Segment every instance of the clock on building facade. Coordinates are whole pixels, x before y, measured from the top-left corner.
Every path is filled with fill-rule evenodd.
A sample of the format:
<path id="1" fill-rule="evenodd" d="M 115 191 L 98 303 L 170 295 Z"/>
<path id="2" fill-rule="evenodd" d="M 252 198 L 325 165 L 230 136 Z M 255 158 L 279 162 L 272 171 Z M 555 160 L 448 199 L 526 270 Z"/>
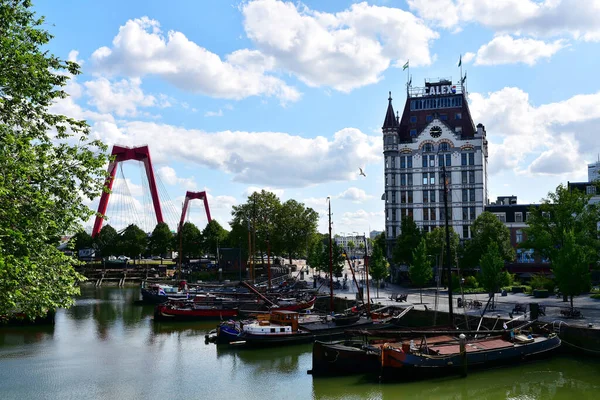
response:
<path id="1" fill-rule="evenodd" d="M 442 129 L 438 126 L 433 126 L 430 130 L 430 134 L 433 138 L 437 138 L 441 136 L 442 132 Z"/>

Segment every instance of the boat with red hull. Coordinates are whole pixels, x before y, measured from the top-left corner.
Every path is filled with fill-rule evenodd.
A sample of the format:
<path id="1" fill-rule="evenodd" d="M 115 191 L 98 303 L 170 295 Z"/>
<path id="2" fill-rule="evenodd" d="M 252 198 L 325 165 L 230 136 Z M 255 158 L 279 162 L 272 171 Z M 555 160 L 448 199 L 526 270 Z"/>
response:
<path id="1" fill-rule="evenodd" d="M 155 321 L 194 321 L 216 319 L 232 318 L 238 316 L 238 308 L 232 306 L 221 304 L 200 304 L 196 302 L 184 302 L 175 301 L 156 305 L 154 316 Z"/>

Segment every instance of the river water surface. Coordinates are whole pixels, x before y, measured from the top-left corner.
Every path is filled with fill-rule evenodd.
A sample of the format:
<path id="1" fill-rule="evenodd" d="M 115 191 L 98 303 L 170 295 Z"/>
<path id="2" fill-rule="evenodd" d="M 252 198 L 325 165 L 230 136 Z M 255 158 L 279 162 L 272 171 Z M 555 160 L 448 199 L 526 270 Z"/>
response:
<path id="1" fill-rule="evenodd" d="M 155 324 L 152 319 L 152 307 L 133 305 L 139 297 L 139 288 L 84 289 L 75 307 L 57 312 L 55 327 L 0 328 L 0 399 L 187 399 L 403 399 L 598 399 L 600 395 L 600 361 L 579 357 L 558 356 L 551 359 L 514 367 L 474 373 L 463 379 L 456 377 L 405 384 L 380 384 L 361 377 L 315 378 L 305 372 L 311 368 L 311 344 L 265 350 L 223 349 L 213 344 L 205 344 L 204 336 L 217 323 Z"/>

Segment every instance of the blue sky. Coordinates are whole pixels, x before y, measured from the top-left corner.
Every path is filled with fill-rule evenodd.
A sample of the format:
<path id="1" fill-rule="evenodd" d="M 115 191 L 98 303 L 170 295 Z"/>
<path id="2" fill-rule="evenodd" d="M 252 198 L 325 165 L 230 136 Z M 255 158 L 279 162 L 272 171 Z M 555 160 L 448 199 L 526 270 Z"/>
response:
<path id="1" fill-rule="evenodd" d="M 70 98 L 54 105 L 56 111 L 89 120 L 93 134 L 111 145 L 150 145 L 154 167 L 168 193 L 172 214 L 178 213 L 186 190 L 208 190 L 212 215 L 227 228 L 232 205 L 239 204 L 255 189 L 268 188 L 284 200 L 295 198 L 321 214 L 320 231 L 326 231 L 326 197 L 331 195 L 335 233 L 361 232 L 384 228 L 381 126 L 386 112 L 388 91 L 392 91 L 395 109 L 404 107 L 406 74 L 401 67 L 409 59 L 414 87 L 426 78 L 449 77 L 459 79 L 458 58 L 462 54 L 473 121 L 485 124 L 490 144 L 489 199 L 502 195 L 517 195 L 522 203 L 537 202 L 561 182 L 586 180 L 587 163 L 596 160 L 600 151 L 595 131 L 600 115 L 600 91 L 595 74 L 599 60 L 600 1 L 552 0 L 423 0 L 356 2 L 346 1 L 308 1 L 301 3 L 261 0 L 237 2 L 179 1 L 45 1 L 36 1 L 36 12 L 46 16 L 47 28 L 56 36 L 49 48 L 54 54 L 82 62 L 82 72 L 69 85 Z M 131 161 L 123 168 L 136 205 L 144 209 L 140 168 Z M 206 222 L 199 205 L 195 205 L 189 218 L 202 228 Z M 359 166 L 365 170 L 367 178 L 358 175 Z"/>

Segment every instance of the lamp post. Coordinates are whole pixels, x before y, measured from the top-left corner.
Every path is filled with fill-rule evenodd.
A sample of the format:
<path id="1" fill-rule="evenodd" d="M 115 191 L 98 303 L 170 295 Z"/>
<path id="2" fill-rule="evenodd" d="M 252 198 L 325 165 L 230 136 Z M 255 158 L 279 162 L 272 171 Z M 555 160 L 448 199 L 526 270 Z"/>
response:
<path id="1" fill-rule="evenodd" d="M 444 215 L 446 239 L 446 262 L 448 290 L 449 313 L 450 323 L 454 326 L 453 308 L 452 289 L 451 266 L 451 260 L 450 237 L 448 214 L 448 185 L 446 168 L 445 164 L 446 164 L 444 159 L 442 163 L 442 171 L 444 195 Z M 437 155 L 439 160 L 441 148 L 438 148 Z M 438 160 L 438 165 L 440 164 Z"/>

